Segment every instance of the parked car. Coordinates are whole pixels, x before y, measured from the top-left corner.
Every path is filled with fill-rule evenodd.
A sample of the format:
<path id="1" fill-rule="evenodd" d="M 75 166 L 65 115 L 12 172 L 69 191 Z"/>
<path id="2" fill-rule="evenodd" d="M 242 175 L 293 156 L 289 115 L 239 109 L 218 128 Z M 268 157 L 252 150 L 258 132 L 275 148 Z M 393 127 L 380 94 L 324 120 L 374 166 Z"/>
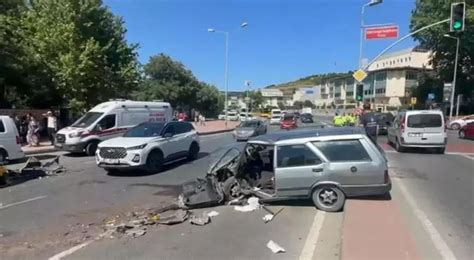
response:
<path id="1" fill-rule="evenodd" d="M 237 126 L 233 132 L 234 138 L 238 141 L 243 140 L 247 140 L 251 137 L 261 135 L 266 133 L 267 131 L 267 127 L 263 121 L 259 120 L 248 120 L 250 121 L 245 121 L 241 123 L 238 127 Z"/>
<path id="2" fill-rule="evenodd" d="M 118 100 L 101 103 L 93 108 L 70 126 L 62 129 L 57 132 L 55 144 L 56 148 L 73 153 L 80 153 L 84 152 L 91 156 L 95 154 L 98 144 L 102 141 L 121 136 L 129 129 L 143 122 L 167 122 L 171 121 L 173 116 L 171 105 L 166 102 L 148 102 L 124 100 Z"/>
<path id="3" fill-rule="evenodd" d="M 121 137 L 111 139 L 100 143 L 96 153 L 96 161 L 98 166 L 103 168 L 110 172 L 126 169 L 143 169 L 151 173 L 159 172 L 164 164 L 170 161 L 186 157 L 191 160 L 197 158 L 200 148 L 200 144 L 199 137 L 192 124 L 188 122 L 177 122 L 176 121 L 167 123 L 161 122 L 148 122 L 140 124 L 129 130 Z"/>
<path id="4" fill-rule="evenodd" d="M 6 164 L 9 160 L 13 160 L 20 159 L 24 157 L 24 153 L 21 148 L 20 137 L 17 128 L 13 119 L 8 116 L 0 116 L 0 164 Z"/>
<path id="5" fill-rule="evenodd" d="M 280 129 L 285 129 L 287 130 L 297 128 L 297 121 L 296 117 L 292 114 L 285 114 L 282 119 L 280 123 Z"/>
<path id="6" fill-rule="evenodd" d="M 239 114 L 237 112 L 233 111 L 229 111 L 228 113 L 227 111 L 227 119 L 231 121 L 238 121 L 239 119 Z"/>
<path id="7" fill-rule="evenodd" d="M 471 116 L 466 116 L 456 120 L 449 122 L 449 128 L 454 129 L 452 130 L 457 130 L 461 129 L 461 128 L 469 123 L 474 122 L 474 115 L 469 115 Z"/>
<path id="8" fill-rule="evenodd" d="M 300 115 L 300 119 L 302 123 L 313 123 L 313 118 L 312 114 L 304 113 Z"/>
<path id="9" fill-rule="evenodd" d="M 270 125 L 275 125 L 280 124 L 281 118 L 281 116 L 279 115 L 272 115 L 270 119 Z"/>
<path id="10" fill-rule="evenodd" d="M 416 110 L 410 111 L 400 112 L 389 127 L 387 137 L 389 143 L 393 143 L 397 151 L 402 152 L 407 148 L 411 147 L 428 148 L 434 148 L 440 153 L 444 153 L 447 142 L 447 137 L 444 119 L 442 112 L 437 110 Z"/>
<path id="11" fill-rule="evenodd" d="M 263 202 L 294 199 L 311 199 L 318 209 L 331 212 L 342 210 L 346 198 L 362 196 L 387 194 L 391 189 L 391 181 L 388 173 L 387 160 L 383 151 L 370 141 L 362 128 L 356 127 L 342 127 L 307 131 L 275 132 L 250 139 L 245 145 L 239 144 L 223 148 L 217 152 L 211 163 L 205 179 L 207 185 L 200 180 L 193 183 L 187 183 L 183 185 L 183 198 L 186 205 L 191 206 L 222 203 L 226 200 L 231 200 L 245 194 L 253 193 Z M 203 189 L 199 187 L 206 187 L 203 193 L 199 194 Z M 210 201 L 202 200 L 208 196 Z"/>
<path id="12" fill-rule="evenodd" d="M 474 122 L 470 122 L 462 127 L 459 131 L 459 137 L 463 139 L 474 139 Z"/>
<path id="13" fill-rule="evenodd" d="M 218 120 L 225 120 L 225 111 L 221 112 L 218 116 Z"/>

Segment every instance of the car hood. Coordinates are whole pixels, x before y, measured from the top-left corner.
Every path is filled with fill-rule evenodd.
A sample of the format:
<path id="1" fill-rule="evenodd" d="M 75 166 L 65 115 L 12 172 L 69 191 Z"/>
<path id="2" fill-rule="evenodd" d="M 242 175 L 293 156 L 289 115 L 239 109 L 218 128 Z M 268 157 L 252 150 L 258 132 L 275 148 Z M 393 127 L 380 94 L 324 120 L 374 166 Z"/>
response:
<path id="1" fill-rule="evenodd" d="M 211 175 L 215 175 L 219 170 L 229 166 L 234 161 L 239 159 L 243 152 L 245 144 L 238 143 L 220 149 L 212 153 L 210 157 L 211 157 L 209 165 L 209 168 L 207 173 Z"/>
<path id="2" fill-rule="evenodd" d="M 101 142 L 98 147 L 126 147 L 124 148 L 136 146 L 155 141 L 157 141 L 164 138 L 161 137 L 116 137 L 118 138 L 114 138 Z"/>

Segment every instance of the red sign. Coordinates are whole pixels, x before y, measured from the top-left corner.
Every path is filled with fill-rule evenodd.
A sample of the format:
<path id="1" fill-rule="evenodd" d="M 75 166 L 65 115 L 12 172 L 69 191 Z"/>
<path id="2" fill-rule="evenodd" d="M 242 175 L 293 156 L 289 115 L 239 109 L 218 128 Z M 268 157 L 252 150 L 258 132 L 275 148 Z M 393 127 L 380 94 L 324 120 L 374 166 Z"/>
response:
<path id="1" fill-rule="evenodd" d="M 366 40 L 377 39 L 398 38 L 399 31 L 399 27 L 395 25 L 396 26 L 389 26 L 375 27 L 367 28 L 365 31 Z"/>

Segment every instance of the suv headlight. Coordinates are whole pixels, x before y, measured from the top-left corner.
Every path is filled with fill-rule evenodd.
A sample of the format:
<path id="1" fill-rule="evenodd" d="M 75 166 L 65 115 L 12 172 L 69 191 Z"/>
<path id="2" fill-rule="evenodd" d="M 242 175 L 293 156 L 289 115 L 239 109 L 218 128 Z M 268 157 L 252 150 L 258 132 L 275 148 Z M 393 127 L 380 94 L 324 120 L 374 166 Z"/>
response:
<path id="1" fill-rule="evenodd" d="M 144 148 L 148 145 L 146 143 L 141 145 L 125 148 L 127 149 L 125 150 L 139 150 Z"/>

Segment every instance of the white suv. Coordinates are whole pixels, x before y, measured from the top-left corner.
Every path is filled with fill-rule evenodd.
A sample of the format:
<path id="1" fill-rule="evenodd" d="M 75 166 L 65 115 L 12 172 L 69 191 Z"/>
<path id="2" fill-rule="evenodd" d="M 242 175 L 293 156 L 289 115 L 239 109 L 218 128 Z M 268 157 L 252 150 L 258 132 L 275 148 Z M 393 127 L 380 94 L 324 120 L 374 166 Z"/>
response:
<path id="1" fill-rule="evenodd" d="M 121 169 L 130 169 L 134 168 L 143 169 L 151 173 L 159 172 L 164 163 L 181 158 L 187 157 L 192 160 L 197 159 L 200 148 L 199 136 L 191 123 L 185 122 L 170 122 L 166 123 L 154 122 L 147 122 L 138 125 L 125 133 L 123 137 L 114 138 L 100 143 L 96 153 L 96 161 L 98 166 L 103 168 L 110 172 Z"/>
<path id="2" fill-rule="evenodd" d="M 5 163 L 9 160 L 21 159 L 25 156 L 21 148 L 20 139 L 17 128 L 13 119 L 7 116 L 0 116 L 0 164 Z"/>

